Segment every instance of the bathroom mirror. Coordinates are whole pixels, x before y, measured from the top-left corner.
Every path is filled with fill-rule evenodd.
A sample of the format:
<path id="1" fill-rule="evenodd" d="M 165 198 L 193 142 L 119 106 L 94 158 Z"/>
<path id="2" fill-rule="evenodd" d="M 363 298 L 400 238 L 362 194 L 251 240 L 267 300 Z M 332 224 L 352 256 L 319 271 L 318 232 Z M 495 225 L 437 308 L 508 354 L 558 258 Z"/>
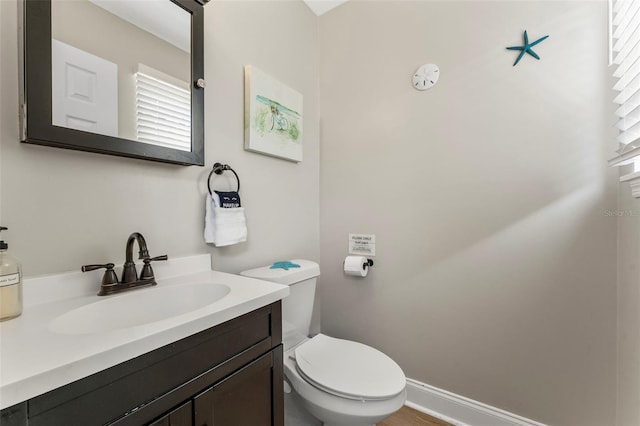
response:
<path id="1" fill-rule="evenodd" d="M 204 165 L 203 1 L 182 0 L 22 0 L 21 5 L 21 22 L 23 26 L 21 84 L 21 138 L 22 142 L 187 165 Z"/>

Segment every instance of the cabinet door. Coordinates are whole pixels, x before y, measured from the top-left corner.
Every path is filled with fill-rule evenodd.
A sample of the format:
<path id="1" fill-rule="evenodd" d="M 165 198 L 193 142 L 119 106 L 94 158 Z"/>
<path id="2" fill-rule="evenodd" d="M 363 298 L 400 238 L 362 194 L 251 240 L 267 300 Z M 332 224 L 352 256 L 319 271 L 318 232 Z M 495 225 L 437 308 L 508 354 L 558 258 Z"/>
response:
<path id="1" fill-rule="evenodd" d="M 281 358 L 282 350 L 280 346 L 273 352 L 269 352 L 246 366 L 214 386 L 201 393 L 194 398 L 195 416 L 195 426 L 282 426 L 284 417 L 281 409 L 282 389 Z"/>
<path id="2" fill-rule="evenodd" d="M 164 416 L 150 424 L 149 426 L 193 426 L 192 409 L 192 402 L 190 401 L 172 411 L 167 415 Z"/>
<path id="3" fill-rule="evenodd" d="M 147 426 L 169 426 L 169 416 L 167 415 L 155 421 L 149 425 Z"/>

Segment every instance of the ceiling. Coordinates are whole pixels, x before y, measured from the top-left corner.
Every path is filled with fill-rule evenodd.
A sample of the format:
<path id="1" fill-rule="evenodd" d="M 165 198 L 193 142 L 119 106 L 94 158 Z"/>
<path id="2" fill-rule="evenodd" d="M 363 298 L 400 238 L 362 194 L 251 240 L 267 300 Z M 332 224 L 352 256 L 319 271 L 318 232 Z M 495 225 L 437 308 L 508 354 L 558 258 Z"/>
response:
<path id="1" fill-rule="evenodd" d="M 319 16 L 340 5 L 348 0 L 304 0 L 305 2 L 314 13 Z"/>
<path id="2" fill-rule="evenodd" d="M 191 15 L 174 3 L 161 0 L 132 1 L 128 0 L 88 0 L 92 3 L 121 18 L 135 26 L 150 33 L 188 53 L 190 52 L 191 41 Z"/>

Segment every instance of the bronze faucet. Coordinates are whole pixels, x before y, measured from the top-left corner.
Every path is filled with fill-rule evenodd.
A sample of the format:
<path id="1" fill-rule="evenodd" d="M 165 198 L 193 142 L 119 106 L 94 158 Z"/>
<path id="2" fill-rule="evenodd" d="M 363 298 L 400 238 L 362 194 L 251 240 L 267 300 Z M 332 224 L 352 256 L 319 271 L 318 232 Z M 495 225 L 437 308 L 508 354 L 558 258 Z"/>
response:
<path id="1" fill-rule="evenodd" d="M 113 269 L 114 263 L 85 265 L 81 267 L 82 272 L 90 271 L 102 268 L 106 269 L 98 295 L 107 295 L 116 293 L 139 287 L 156 285 L 154 274 L 150 263 L 154 261 L 167 260 L 169 256 L 165 255 L 150 258 L 145 240 L 142 234 L 135 232 L 129 236 L 126 246 L 126 258 L 123 266 L 122 279 L 118 282 L 117 275 Z M 137 241 L 139 249 L 139 259 L 143 259 L 144 265 L 139 277 L 133 259 L 133 244 Z"/>

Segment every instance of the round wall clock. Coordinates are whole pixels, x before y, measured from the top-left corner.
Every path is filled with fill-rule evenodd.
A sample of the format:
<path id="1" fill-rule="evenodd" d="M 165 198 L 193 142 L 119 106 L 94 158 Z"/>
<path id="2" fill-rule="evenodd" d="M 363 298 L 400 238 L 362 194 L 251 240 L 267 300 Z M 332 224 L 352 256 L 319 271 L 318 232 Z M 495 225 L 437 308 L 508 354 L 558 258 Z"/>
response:
<path id="1" fill-rule="evenodd" d="M 413 76 L 413 85 L 414 89 L 423 91 L 429 89 L 434 86 L 437 82 L 439 78 L 439 67 L 434 64 L 425 64 L 420 66 Z"/>

